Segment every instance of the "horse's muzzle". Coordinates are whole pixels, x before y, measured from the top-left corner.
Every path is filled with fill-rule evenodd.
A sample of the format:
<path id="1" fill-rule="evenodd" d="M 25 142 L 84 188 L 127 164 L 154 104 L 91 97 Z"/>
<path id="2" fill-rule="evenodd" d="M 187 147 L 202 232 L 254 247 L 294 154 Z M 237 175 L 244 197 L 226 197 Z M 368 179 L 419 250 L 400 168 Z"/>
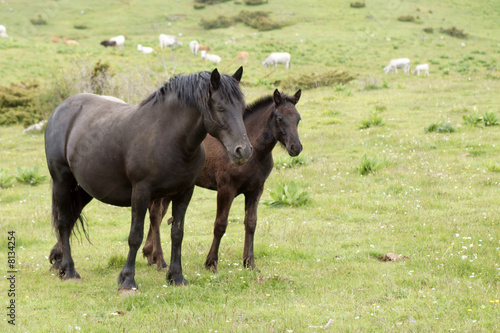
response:
<path id="1" fill-rule="evenodd" d="M 232 164 L 236 166 L 240 166 L 244 164 L 248 161 L 251 156 L 253 151 L 253 147 L 249 144 L 245 144 L 247 145 L 241 146 L 241 145 L 236 147 L 233 154 L 230 154 L 230 159 Z"/>

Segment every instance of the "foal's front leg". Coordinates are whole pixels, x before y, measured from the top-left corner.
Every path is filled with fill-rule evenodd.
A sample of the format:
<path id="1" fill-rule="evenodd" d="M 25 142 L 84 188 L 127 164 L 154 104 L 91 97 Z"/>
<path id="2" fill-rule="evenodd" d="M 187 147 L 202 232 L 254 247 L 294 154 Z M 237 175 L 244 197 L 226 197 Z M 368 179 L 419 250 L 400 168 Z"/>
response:
<path id="1" fill-rule="evenodd" d="M 184 229 L 184 222 L 185 214 L 193 193 L 194 185 L 172 200 L 172 210 L 173 220 L 171 230 L 171 257 L 169 269 L 166 278 L 169 283 L 175 285 L 187 285 L 188 281 L 183 278 L 181 260 L 181 252 Z"/>
<path id="2" fill-rule="evenodd" d="M 219 188 L 217 194 L 217 214 L 216 219 L 214 225 L 214 236 L 213 241 L 205 262 L 204 267 L 215 272 L 217 271 L 218 257 L 218 253 L 220 245 L 221 239 L 225 233 L 228 223 L 228 218 L 229 212 L 235 197 L 235 193 L 224 188 Z"/>
<path id="3" fill-rule="evenodd" d="M 254 191 L 245 193 L 245 239 L 243 257 L 243 264 L 245 268 L 257 269 L 255 262 L 253 246 L 254 242 L 254 236 L 257 223 L 257 210 L 259 201 L 263 191 L 263 186 Z"/>
<path id="4" fill-rule="evenodd" d="M 131 228 L 128 241 L 129 247 L 129 251 L 126 263 L 118 278 L 118 282 L 120 285 L 119 289 L 124 290 L 137 289 L 138 287 L 135 281 L 135 262 L 138 249 L 142 243 L 144 230 L 144 223 L 145 215 L 149 205 L 149 194 L 147 189 L 142 190 L 141 186 L 136 186 L 132 192 L 132 217 Z"/>

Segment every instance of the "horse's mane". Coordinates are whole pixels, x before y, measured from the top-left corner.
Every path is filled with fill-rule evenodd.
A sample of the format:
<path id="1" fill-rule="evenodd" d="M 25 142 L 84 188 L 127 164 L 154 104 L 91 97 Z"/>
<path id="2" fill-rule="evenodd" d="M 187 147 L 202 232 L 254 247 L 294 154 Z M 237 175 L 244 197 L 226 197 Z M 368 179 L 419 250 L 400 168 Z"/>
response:
<path id="1" fill-rule="evenodd" d="M 139 108 L 149 103 L 152 105 L 164 100 L 165 96 L 169 94 L 175 94 L 180 104 L 184 106 L 193 107 L 204 109 L 208 108 L 210 80 L 211 72 L 207 71 L 185 75 L 178 75 L 173 77 L 161 87 L 154 92 L 140 103 Z M 237 81 L 233 79 L 228 74 L 220 74 L 220 90 L 224 99 L 230 100 L 235 98 L 244 104 L 244 98 Z"/>
<path id="2" fill-rule="evenodd" d="M 262 97 L 250 104 L 246 106 L 243 116 L 245 117 L 254 114 L 254 113 L 262 108 L 268 107 L 270 105 L 274 103 L 274 100 L 272 95 L 268 95 Z M 294 102 L 294 99 L 284 93 L 280 92 L 281 97 L 284 101 L 288 101 L 292 103 Z"/>

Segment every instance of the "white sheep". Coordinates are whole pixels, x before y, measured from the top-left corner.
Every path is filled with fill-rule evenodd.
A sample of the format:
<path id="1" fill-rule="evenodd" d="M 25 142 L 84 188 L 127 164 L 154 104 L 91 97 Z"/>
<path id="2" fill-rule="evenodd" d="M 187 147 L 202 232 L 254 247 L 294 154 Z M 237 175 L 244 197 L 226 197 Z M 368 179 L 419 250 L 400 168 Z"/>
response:
<path id="1" fill-rule="evenodd" d="M 162 49 L 166 47 L 170 47 L 171 49 L 176 45 L 182 45 L 182 42 L 179 41 L 176 36 L 170 35 L 160 34 L 159 36 L 160 46 Z"/>
<path id="2" fill-rule="evenodd" d="M 139 51 L 143 53 L 148 54 L 152 53 L 154 51 L 153 48 L 149 47 L 142 46 L 141 44 L 138 44 L 137 48 L 138 50 Z"/>
<path id="3" fill-rule="evenodd" d="M 399 59 L 395 59 L 391 60 L 389 64 L 384 69 L 385 74 L 389 73 L 389 72 L 393 71 L 397 74 L 397 68 L 404 68 L 404 73 L 409 73 L 410 71 L 410 60 L 407 58 L 401 58 Z"/>
<path id="4" fill-rule="evenodd" d="M 418 77 L 420 74 L 420 72 L 424 72 L 424 75 L 429 76 L 429 65 L 427 64 L 420 64 L 419 66 L 418 64 L 413 72 L 413 74 L 417 74 Z"/>
<path id="5" fill-rule="evenodd" d="M 191 52 L 195 55 L 197 55 L 198 49 L 199 51 L 199 44 L 196 40 L 192 40 L 194 41 L 191 41 L 189 45 Z"/>
<path id="6" fill-rule="evenodd" d="M 0 25 L 0 37 L 7 38 L 8 36 L 6 32 L 6 27 L 2 25 Z"/>
<path id="7" fill-rule="evenodd" d="M 117 47 L 121 49 L 124 47 L 125 41 L 125 37 L 122 35 L 118 35 L 120 36 L 113 37 L 108 40 L 102 41 L 100 44 L 106 47 L 113 46 L 113 47 Z"/>
<path id="8" fill-rule="evenodd" d="M 283 63 L 286 65 L 286 69 L 290 68 L 289 67 L 291 57 L 290 54 L 285 52 L 286 53 L 272 53 L 266 58 L 264 62 L 262 62 L 263 67 L 271 66 L 276 67 L 278 63 Z"/>
<path id="9" fill-rule="evenodd" d="M 25 129 L 24 129 L 22 133 L 25 134 L 31 132 L 38 131 L 38 132 L 42 131 L 44 127 L 47 122 L 47 120 L 42 120 L 42 121 L 36 124 L 30 126 Z"/>
<path id="10" fill-rule="evenodd" d="M 208 54 L 206 51 L 202 50 L 201 53 L 201 58 L 207 61 L 218 63 L 222 62 L 221 61 L 221 57 L 217 55 L 212 54 Z"/>

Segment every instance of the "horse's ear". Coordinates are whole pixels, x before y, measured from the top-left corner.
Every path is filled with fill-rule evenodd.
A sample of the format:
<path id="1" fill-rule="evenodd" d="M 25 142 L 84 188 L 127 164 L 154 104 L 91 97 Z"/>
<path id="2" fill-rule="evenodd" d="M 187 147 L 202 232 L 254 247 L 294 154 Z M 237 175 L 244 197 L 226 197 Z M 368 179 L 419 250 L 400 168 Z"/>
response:
<path id="1" fill-rule="evenodd" d="M 294 105 L 297 104 L 301 96 L 301 91 L 300 89 L 295 93 L 294 98 L 294 103 L 293 103 Z"/>
<path id="2" fill-rule="evenodd" d="M 218 68 L 214 69 L 212 73 L 211 74 L 210 80 L 211 84 L 214 89 L 218 89 L 220 85 L 220 75 L 217 69 Z"/>
<path id="3" fill-rule="evenodd" d="M 241 79 L 243 72 L 243 68 L 241 65 L 240 68 L 233 74 L 233 78 L 235 78 L 239 83 L 241 80 Z"/>
<path id="4" fill-rule="evenodd" d="M 282 98 L 280 92 L 279 93 L 278 89 L 275 89 L 273 96 L 274 103 L 277 105 L 281 104 L 282 102 Z"/>

